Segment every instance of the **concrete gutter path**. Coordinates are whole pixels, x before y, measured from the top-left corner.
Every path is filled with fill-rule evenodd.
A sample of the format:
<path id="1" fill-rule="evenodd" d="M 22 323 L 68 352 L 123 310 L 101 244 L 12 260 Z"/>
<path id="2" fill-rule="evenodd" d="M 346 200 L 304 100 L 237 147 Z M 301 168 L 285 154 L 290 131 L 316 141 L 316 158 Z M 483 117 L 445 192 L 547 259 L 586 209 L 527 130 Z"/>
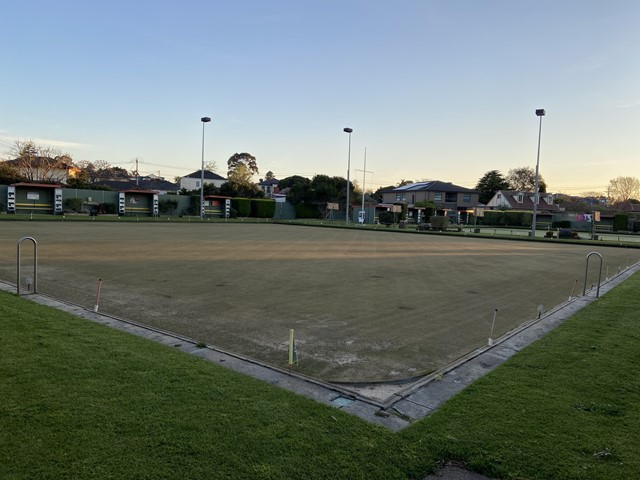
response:
<path id="1" fill-rule="evenodd" d="M 172 333 L 153 328 L 128 320 L 100 313 L 42 294 L 26 294 L 24 298 L 40 304 L 55 308 L 85 319 L 152 340 L 294 392 L 359 417 L 369 422 L 397 431 L 429 415 L 450 398 L 507 360 L 516 353 L 545 335 L 581 309 L 596 300 L 596 290 L 591 290 L 584 296 L 572 298 L 536 320 L 528 322 L 511 332 L 483 347 L 432 374 L 409 385 L 383 388 L 381 395 L 379 386 L 353 386 L 335 385 L 269 366 L 260 362 L 212 346 L 198 347 L 194 340 Z M 482 480 L 486 478 L 454 465 L 445 467 L 437 474 L 426 479 L 463 480 Z M 605 294 L 640 269 L 640 264 L 635 264 L 600 285 L 600 296 Z M 0 290 L 15 293 L 16 285 L 0 282 Z"/>

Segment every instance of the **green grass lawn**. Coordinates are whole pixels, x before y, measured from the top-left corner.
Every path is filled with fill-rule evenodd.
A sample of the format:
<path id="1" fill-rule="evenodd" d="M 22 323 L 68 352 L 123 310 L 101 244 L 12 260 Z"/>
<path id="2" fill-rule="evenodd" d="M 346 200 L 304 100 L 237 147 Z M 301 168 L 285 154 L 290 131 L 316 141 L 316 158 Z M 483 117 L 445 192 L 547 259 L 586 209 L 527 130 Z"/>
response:
<path id="1" fill-rule="evenodd" d="M 639 306 L 640 275 L 636 275 L 447 403 L 437 413 L 396 434 L 331 408 L 160 345 L 100 326 L 2 292 L 0 298 L 0 479 L 45 478 L 147 478 L 366 479 L 421 478 L 441 460 L 453 459 L 466 462 L 473 469 L 500 478 L 554 479 L 640 479 L 640 337 Z"/>

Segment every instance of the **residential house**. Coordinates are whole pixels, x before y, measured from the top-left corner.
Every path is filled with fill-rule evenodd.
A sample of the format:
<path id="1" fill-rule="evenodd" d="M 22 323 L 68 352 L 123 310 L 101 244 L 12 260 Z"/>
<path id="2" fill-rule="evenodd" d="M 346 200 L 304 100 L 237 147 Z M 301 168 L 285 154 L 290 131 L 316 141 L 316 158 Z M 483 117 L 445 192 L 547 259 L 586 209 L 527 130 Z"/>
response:
<path id="1" fill-rule="evenodd" d="M 535 196 L 534 192 L 516 191 L 509 191 L 499 190 L 486 205 L 487 208 L 496 210 L 505 209 L 509 209 L 527 211 L 533 211 L 534 207 L 534 200 Z M 555 203 L 553 194 L 549 193 L 540 192 L 538 204 L 536 211 L 542 213 L 547 212 L 552 213 L 561 211 L 560 207 Z"/>
<path id="2" fill-rule="evenodd" d="M 202 170 L 198 170 L 181 178 L 180 183 L 180 188 L 188 190 L 196 190 L 201 188 Z M 212 184 L 218 188 L 228 180 L 215 173 L 205 169 L 204 174 L 204 185 Z"/>
<path id="3" fill-rule="evenodd" d="M 469 216 L 478 205 L 479 191 L 456 185 L 449 182 L 434 180 L 414 183 L 381 192 L 383 204 L 390 204 L 402 202 L 407 204 L 409 216 L 413 218 L 418 210 L 414 204 L 426 201 L 435 204 L 437 214 L 449 216 L 454 222 L 465 223 Z"/>
<path id="4" fill-rule="evenodd" d="M 45 182 L 66 184 L 69 179 L 75 177 L 80 170 L 71 163 L 70 158 L 65 156 L 52 158 L 40 156 L 33 156 L 31 157 L 19 158 L 5 161 L 4 163 L 16 169 L 20 175 L 30 182 Z"/>
<path id="5" fill-rule="evenodd" d="M 278 186 L 279 180 L 273 178 L 270 179 L 260 179 L 258 186 L 260 189 L 264 191 L 266 198 L 273 198 L 275 195 L 280 193 Z"/>

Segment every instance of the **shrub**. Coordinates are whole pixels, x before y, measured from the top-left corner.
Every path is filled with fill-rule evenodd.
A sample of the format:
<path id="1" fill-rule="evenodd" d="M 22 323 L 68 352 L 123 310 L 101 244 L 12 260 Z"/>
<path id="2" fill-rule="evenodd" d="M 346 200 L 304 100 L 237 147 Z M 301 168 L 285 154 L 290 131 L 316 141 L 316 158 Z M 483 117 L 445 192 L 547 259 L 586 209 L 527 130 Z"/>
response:
<path id="1" fill-rule="evenodd" d="M 561 229 L 558 234 L 558 238 L 567 238 L 578 239 L 579 235 L 577 231 L 569 229 Z"/>
<path id="2" fill-rule="evenodd" d="M 388 227 L 393 224 L 395 219 L 395 215 L 393 212 L 389 211 L 382 211 L 378 216 L 379 223 L 387 226 Z"/>
<path id="3" fill-rule="evenodd" d="M 82 209 L 83 200 L 80 198 L 67 198 L 64 202 L 64 210 L 66 211 L 79 213 Z"/>
<path id="4" fill-rule="evenodd" d="M 117 212 L 116 204 L 114 203 L 102 203 L 97 206 L 100 212 L 100 213 L 109 214 L 116 214 Z"/>
<path id="5" fill-rule="evenodd" d="M 321 218 L 321 213 L 315 205 L 312 205 L 301 203 L 295 205 L 296 218 Z"/>
<path id="6" fill-rule="evenodd" d="M 571 222 L 567 220 L 563 220 L 561 221 L 552 222 L 552 223 L 551 227 L 555 229 L 559 228 L 562 229 L 566 229 L 571 228 Z"/>
<path id="7" fill-rule="evenodd" d="M 434 230 L 446 230 L 449 224 L 449 217 L 443 216 L 431 216 L 430 218 L 431 228 Z"/>
<path id="8" fill-rule="evenodd" d="M 251 216 L 259 218 L 273 218 L 275 214 L 276 204 L 275 200 L 265 199 L 251 199 Z"/>
<path id="9" fill-rule="evenodd" d="M 251 212 L 251 199 L 245 198 L 236 197 L 231 199 L 231 204 L 233 208 L 237 211 L 237 216 L 242 217 L 246 217 L 250 216 Z"/>
<path id="10" fill-rule="evenodd" d="M 158 201 L 158 209 L 160 213 L 165 214 L 171 213 L 177 209 L 178 205 L 178 201 L 175 199 L 163 199 Z"/>
<path id="11" fill-rule="evenodd" d="M 513 226 L 531 226 L 532 214 L 527 212 L 511 211 L 485 211 L 484 216 L 483 224 L 488 225 Z"/>
<path id="12" fill-rule="evenodd" d="M 627 230 L 628 228 L 628 215 L 626 214 L 615 214 L 614 219 L 613 226 L 613 230 L 616 231 L 623 230 Z"/>

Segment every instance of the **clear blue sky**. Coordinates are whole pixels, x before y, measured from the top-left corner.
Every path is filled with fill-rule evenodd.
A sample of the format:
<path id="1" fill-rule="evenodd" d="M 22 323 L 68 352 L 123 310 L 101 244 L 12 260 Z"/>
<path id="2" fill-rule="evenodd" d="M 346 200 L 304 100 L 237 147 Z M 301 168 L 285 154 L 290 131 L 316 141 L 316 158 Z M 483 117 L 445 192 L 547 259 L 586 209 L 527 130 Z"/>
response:
<path id="1" fill-rule="evenodd" d="M 102 160 L 130 169 L 138 156 L 141 173 L 160 173 L 169 179 L 201 168 L 202 115 L 213 119 L 205 128 L 206 161 L 216 161 L 219 173 L 226 175 L 226 160 L 237 151 L 255 155 L 262 175 L 271 169 L 278 179 L 296 174 L 310 177 L 317 173 L 346 176 L 348 137 L 341 129 L 352 127 L 351 177 L 362 181 L 364 152 L 367 148 L 367 188 L 396 184 L 402 179 L 439 179 L 472 188 L 485 172 L 535 165 L 538 134 L 537 108 L 544 108 L 540 170 L 550 191 L 570 193 L 605 190 L 610 178 L 640 175 L 640 2 L 636 0 L 447 1 L 421 0 L 357 0 L 119 1 L 23 0 L 3 3 L 0 50 L 3 66 L 0 76 L 0 152 L 4 158 L 14 139 L 32 139 L 70 153 L 75 160 Z"/>

